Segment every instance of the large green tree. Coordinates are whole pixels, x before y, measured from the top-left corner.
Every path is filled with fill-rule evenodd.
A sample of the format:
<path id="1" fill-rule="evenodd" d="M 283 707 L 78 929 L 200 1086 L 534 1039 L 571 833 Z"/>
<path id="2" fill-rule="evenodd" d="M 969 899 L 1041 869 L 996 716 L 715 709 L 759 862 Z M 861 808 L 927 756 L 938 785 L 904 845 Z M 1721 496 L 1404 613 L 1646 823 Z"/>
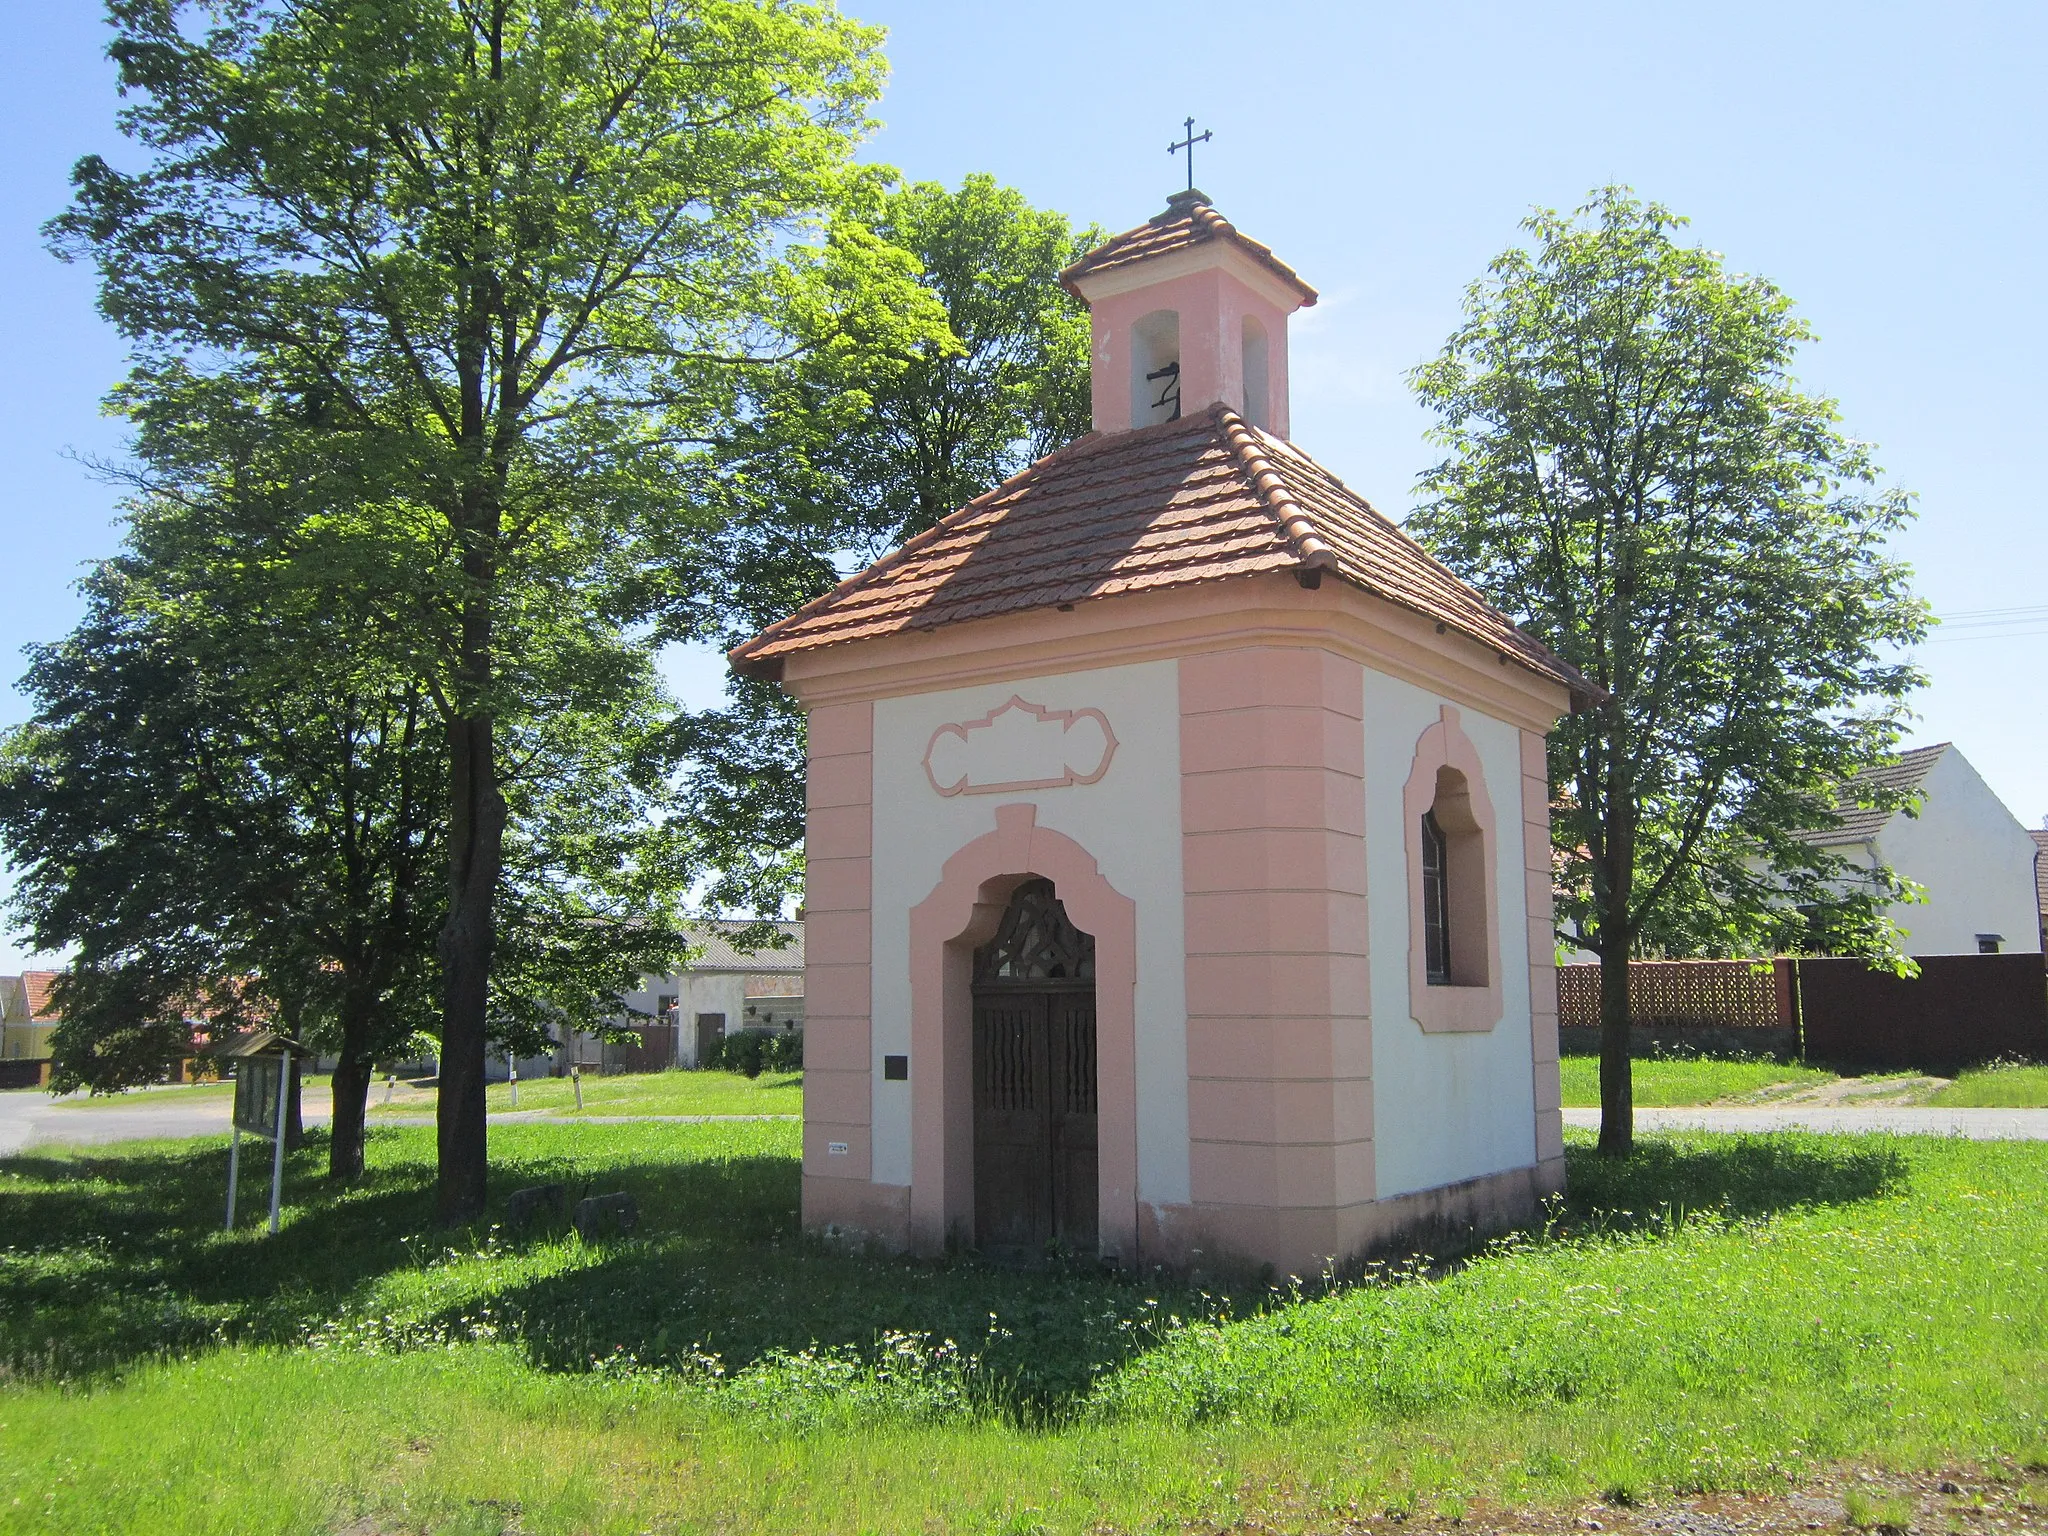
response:
<path id="1" fill-rule="evenodd" d="M 690 528 L 668 566 L 677 587 L 668 637 L 730 646 L 830 589 L 848 569 L 878 556 L 1089 429 L 1088 313 L 1059 282 L 1060 271 L 1103 238 L 982 175 L 968 175 L 956 189 L 923 182 L 879 192 L 861 210 L 864 225 L 915 262 L 920 286 L 944 315 L 945 330 L 883 346 L 848 337 L 751 375 L 744 405 L 727 434 L 690 464 L 695 495 L 722 515 Z M 675 750 L 688 762 L 699 860 L 721 874 L 703 893 L 714 907 L 773 914 L 802 887 L 803 718 L 774 685 L 735 679 L 726 707 L 678 720 Z"/>
<path id="2" fill-rule="evenodd" d="M 883 193 L 863 220 L 876 235 L 916 260 L 921 286 L 944 312 L 945 330 L 898 348 L 823 346 L 760 376 L 746 419 L 719 447 L 717 466 L 772 502 L 772 522 L 785 530 L 825 529 L 841 548 L 871 558 L 916 534 L 1042 456 L 1089 429 L 1089 326 L 1085 307 L 1062 287 L 1058 273 L 1102 238 L 1094 228 L 1077 231 L 1057 212 L 1034 208 L 1016 191 L 985 175 L 969 175 L 955 192 L 935 183 L 915 183 Z"/>
<path id="3" fill-rule="evenodd" d="M 0 749 L 0 837 L 20 871 L 12 907 L 40 947 L 74 954 L 61 985 L 56 1085 L 112 1090 L 149 1080 L 222 1028 L 267 1020 L 335 1059 L 330 1174 L 361 1173 L 365 1103 L 374 1062 L 408 1054 L 434 1021 L 435 940 L 446 909 L 440 862 L 448 758 L 426 685 L 401 664 L 411 652 L 375 593 L 327 579 L 338 563 L 323 547 L 348 523 L 304 502 L 309 486 L 246 452 L 199 473 L 192 446 L 274 447 L 258 419 L 226 433 L 219 410 L 170 434 L 145 426 L 125 549 L 86 580 L 87 616 L 68 638 L 37 650 L 24 685 L 38 710 Z M 671 914 L 688 867 L 675 859 L 657 819 L 669 804 L 661 700 L 639 654 L 636 681 L 600 720 L 572 714 L 505 722 L 519 765 L 509 778 L 506 956 L 493 979 L 492 1041 L 527 1054 L 542 1047 L 548 1026 L 581 1025 L 611 1012 L 640 969 L 667 969 L 683 946 Z"/>
<path id="4" fill-rule="evenodd" d="M 68 638 L 36 650 L 24 685 L 37 713 L 0 748 L 0 836 L 19 872 L 11 907 L 38 947 L 72 953 L 60 986 L 54 1086 L 109 1091 L 147 1081 L 224 1029 L 266 1021 L 336 1057 L 330 1173 L 343 1178 L 361 1172 L 363 1113 L 372 1062 L 403 1053 L 411 1036 L 431 1025 L 431 958 L 442 906 L 436 859 L 446 757 L 424 688 L 381 665 L 358 612 L 337 604 L 315 613 L 251 572 L 214 508 L 149 497 L 133 513 L 129 548 L 86 580 L 87 616 Z"/>
<path id="5" fill-rule="evenodd" d="M 868 180 L 849 160 L 881 76 L 877 36 L 821 5 L 762 0 L 415 0 L 336 6 L 262 0 L 111 0 L 126 131 L 143 153 L 136 171 L 90 156 L 75 171 L 76 204 L 50 227 L 57 250 L 98 263 L 102 308 L 135 348 L 130 392 L 143 402 L 192 402 L 225 383 L 245 398 L 289 399 L 357 484 L 328 502 L 350 525 L 345 582 L 384 594 L 403 623 L 445 741 L 445 915 L 440 934 L 439 1212 L 446 1221 L 477 1214 L 486 1190 L 483 1078 L 508 824 L 506 722 L 601 714 L 632 671 L 614 639 L 664 587 L 646 573 L 682 505 L 679 460 L 730 418 L 742 380 L 765 360 L 832 336 L 937 331 L 901 254 L 845 222 L 819 242 L 806 236 Z"/>
<path id="6" fill-rule="evenodd" d="M 1897 938 L 1882 913 L 1905 889 L 1889 870 L 1858 871 L 1811 840 L 1831 820 L 1838 788 L 1895 747 L 1918 674 L 1895 650 L 1920 638 L 1928 618 L 1885 540 L 1911 516 L 1907 495 L 1879 487 L 1869 448 L 1842 433 L 1833 401 L 1800 389 L 1790 369 L 1810 331 L 1777 288 L 1673 237 L 1684 221 L 1620 188 L 1606 188 L 1573 216 L 1539 211 L 1526 222 L 1531 248 L 1507 251 L 1466 294 L 1464 321 L 1441 353 L 1412 376 L 1449 455 L 1422 480 L 1427 499 L 1408 524 L 1434 551 L 1606 691 L 1604 700 L 1562 722 L 1549 744 L 1562 935 L 1601 960 L 1602 1150 L 1620 1154 L 1633 1144 L 1626 965 L 1633 954 L 1748 955 L 1807 945 L 1818 931 L 1833 951 L 1888 957 Z"/>

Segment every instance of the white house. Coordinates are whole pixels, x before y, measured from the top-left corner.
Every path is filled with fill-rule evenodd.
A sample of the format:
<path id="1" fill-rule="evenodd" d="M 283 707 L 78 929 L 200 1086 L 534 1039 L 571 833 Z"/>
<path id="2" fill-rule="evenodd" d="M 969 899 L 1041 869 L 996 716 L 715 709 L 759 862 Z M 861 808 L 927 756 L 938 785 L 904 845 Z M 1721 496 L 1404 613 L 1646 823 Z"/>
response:
<path id="1" fill-rule="evenodd" d="M 2035 841 L 1953 744 L 1942 743 L 1902 752 L 1893 763 L 1867 770 L 1855 783 L 1919 791 L 1918 807 L 1898 810 L 1851 809 L 1843 813 L 1835 830 L 1814 840 L 1863 868 L 1882 863 L 1925 889 L 1926 902 L 1892 907 L 1890 917 L 1906 934 L 1904 949 L 1912 956 L 2042 950 Z"/>
<path id="2" fill-rule="evenodd" d="M 750 925 L 741 922 L 709 921 L 692 925 L 689 936 L 697 951 L 688 970 L 664 977 L 642 976 L 640 989 L 626 995 L 620 1021 L 640 1027 L 643 1046 L 607 1046 L 592 1036 L 576 1035 L 561 1054 L 564 1071 L 572 1060 L 587 1071 L 609 1066 L 645 1070 L 671 1066 L 696 1067 L 710 1044 L 743 1028 L 787 1029 L 803 1023 L 804 924 L 782 921 L 771 925 L 787 941 L 782 947 L 750 951 L 735 949 L 732 939 Z"/>

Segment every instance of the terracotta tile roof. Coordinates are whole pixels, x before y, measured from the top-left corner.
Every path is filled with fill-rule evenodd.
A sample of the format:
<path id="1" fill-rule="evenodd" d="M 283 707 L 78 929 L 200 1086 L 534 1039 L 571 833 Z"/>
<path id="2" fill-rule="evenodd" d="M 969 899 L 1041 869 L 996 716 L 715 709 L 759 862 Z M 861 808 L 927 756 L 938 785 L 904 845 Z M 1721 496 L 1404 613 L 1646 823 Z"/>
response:
<path id="1" fill-rule="evenodd" d="M 1130 432 L 1090 436 L 1047 457 L 730 653 L 733 668 L 749 675 L 778 676 L 781 658 L 818 648 L 1062 604 L 1269 572 L 1328 573 L 1475 639 L 1499 654 L 1586 696 L 1599 693 L 1582 675 L 1520 630 L 1389 521 L 1292 445 L 1254 429 L 1226 407 L 1216 406 L 1191 417 Z"/>
<path id="2" fill-rule="evenodd" d="M 1317 303 L 1318 294 L 1266 246 L 1242 234 L 1198 192 L 1175 194 L 1166 210 L 1136 228 L 1119 235 L 1089 253 L 1061 273 L 1061 282 L 1079 298 L 1077 279 L 1218 239 L 1230 242 L 1298 292 L 1305 307 Z"/>
<path id="3" fill-rule="evenodd" d="M 1894 760 L 1860 771 L 1848 784 L 1838 799 L 1853 800 L 1858 787 L 1904 790 L 1917 789 L 1949 743 L 1942 743 L 1901 752 Z M 1806 834 L 1806 840 L 1815 844 L 1834 845 L 1863 841 L 1876 835 L 1898 811 L 1852 805 L 1839 813 L 1835 827 Z"/>
<path id="4" fill-rule="evenodd" d="M 2036 875 L 2039 910 L 2048 915 L 2048 830 L 2034 829 L 2029 832 L 2039 851 L 2036 861 Z"/>
<path id="5" fill-rule="evenodd" d="M 21 978 L 26 995 L 29 1018 L 35 1022 L 56 1022 L 60 1017 L 52 1005 L 50 993 L 59 973 L 52 971 L 25 971 Z"/>

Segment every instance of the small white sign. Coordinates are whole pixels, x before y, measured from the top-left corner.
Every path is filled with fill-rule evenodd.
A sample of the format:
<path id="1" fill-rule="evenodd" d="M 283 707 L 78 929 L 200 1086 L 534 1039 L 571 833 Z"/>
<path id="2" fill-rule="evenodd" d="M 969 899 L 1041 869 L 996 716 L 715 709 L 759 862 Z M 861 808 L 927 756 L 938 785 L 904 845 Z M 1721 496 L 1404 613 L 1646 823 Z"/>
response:
<path id="1" fill-rule="evenodd" d="M 848 1144 L 844 1142 L 829 1142 L 827 1150 L 829 1156 L 845 1156 L 848 1152 Z"/>

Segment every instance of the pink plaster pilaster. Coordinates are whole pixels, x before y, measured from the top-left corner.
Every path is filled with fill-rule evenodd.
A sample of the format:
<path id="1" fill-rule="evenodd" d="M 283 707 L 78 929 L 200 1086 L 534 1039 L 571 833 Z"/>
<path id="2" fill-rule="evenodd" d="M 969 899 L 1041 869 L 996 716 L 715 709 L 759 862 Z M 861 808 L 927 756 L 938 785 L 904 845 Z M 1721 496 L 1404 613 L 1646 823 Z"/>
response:
<path id="1" fill-rule="evenodd" d="M 1529 909 L 1529 981 L 1537 1150 L 1540 1177 L 1548 1193 L 1562 1193 L 1564 1184 L 1554 920 L 1549 780 L 1545 737 L 1525 730 L 1521 733 L 1523 833 Z"/>
<path id="2" fill-rule="evenodd" d="M 820 705 L 807 719 L 805 1124 L 803 1138 L 804 1208 L 806 1225 L 819 1226 L 842 1220 L 848 1210 L 867 1208 L 836 1194 L 820 1193 L 819 1184 L 869 1180 L 872 1107 L 870 1080 L 872 761 L 873 709 L 871 703 Z"/>
<path id="3" fill-rule="evenodd" d="M 1356 663 L 1312 647 L 1253 646 L 1183 659 L 1180 666 L 1190 1157 L 1195 1226 L 1217 1245 L 1252 1248 L 1260 1257 L 1343 1254 L 1374 1195 L 1363 815 L 1362 671 Z"/>

